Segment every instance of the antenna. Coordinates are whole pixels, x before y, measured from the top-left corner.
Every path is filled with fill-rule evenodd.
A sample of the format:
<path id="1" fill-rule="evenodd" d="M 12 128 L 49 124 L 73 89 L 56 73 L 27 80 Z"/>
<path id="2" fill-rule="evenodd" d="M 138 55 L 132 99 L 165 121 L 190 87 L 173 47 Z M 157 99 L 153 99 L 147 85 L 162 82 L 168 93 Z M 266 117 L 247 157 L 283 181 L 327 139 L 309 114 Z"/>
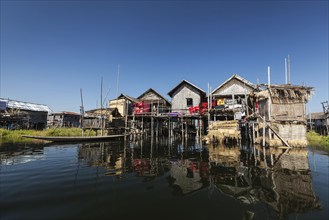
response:
<path id="1" fill-rule="evenodd" d="M 287 76 L 288 78 L 287 73 L 287 60 L 285 57 L 285 83 L 288 84 L 288 79 Z"/>
<path id="2" fill-rule="evenodd" d="M 270 66 L 268 66 L 268 89 L 270 86 Z"/>
<path id="3" fill-rule="evenodd" d="M 291 73 L 290 70 L 291 72 L 290 65 L 290 56 L 288 53 L 288 83 L 289 85 L 291 81 L 290 80 Z"/>
<path id="4" fill-rule="evenodd" d="M 119 63 L 117 66 L 117 96 L 118 98 L 119 88 Z"/>

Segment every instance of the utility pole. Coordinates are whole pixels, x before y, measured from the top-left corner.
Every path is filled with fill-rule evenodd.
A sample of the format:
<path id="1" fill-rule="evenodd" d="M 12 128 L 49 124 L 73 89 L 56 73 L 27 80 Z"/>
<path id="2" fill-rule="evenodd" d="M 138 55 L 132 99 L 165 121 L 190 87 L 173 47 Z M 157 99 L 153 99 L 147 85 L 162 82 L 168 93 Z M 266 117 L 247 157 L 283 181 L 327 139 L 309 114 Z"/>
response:
<path id="1" fill-rule="evenodd" d="M 84 109 L 83 100 L 82 89 L 80 88 L 81 104 L 80 110 L 81 118 L 80 116 L 81 123 L 80 123 L 82 130 L 82 136 L 84 136 L 84 122 L 83 124 L 84 120 Z"/>
<path id="2" fill-rule="evenodd" d="M 103 101 L 102 94 L 103 79 L 103 77 L 101 77 L 101 94 L 100 101 L 101 99 L 100 108 L 101 114 L 100 112 L 101 120 L 101 136 L 103 136 L 103 104 L 102 99 Z"/>

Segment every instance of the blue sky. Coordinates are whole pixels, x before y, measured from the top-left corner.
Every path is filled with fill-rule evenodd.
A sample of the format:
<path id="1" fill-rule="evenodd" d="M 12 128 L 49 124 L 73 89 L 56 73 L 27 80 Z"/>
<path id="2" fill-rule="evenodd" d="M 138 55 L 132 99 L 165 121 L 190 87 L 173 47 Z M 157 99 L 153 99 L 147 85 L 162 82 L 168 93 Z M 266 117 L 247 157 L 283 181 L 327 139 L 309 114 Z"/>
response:
<path id="1" fill-rule="evenodd" d="M 170 100 L 167 93 L 184 79 L 189 81 L 206 91 L 208 83 L 215 88 L 235 73 L 254 83 L 267 83 L 267 66 L 271 66 L 271 83 L 285 84 L 284 60 L 289 54 L 291 59 L 291 84 L 315 86 L 315 93 L 308 105 L 311 112 L 322 111 L 321 102 L 328 100 L 329 95 L 328 86 L 328 1 L 167 1 L 7 1 L 1 0 L 1 68 L 0 97 L 36 103 L 47 104 L 53 111 L 72 111 L 79 112 L 80 102 L 80 87 L 83 91 L 85 110 L 100 107 L 100 84 L 103 76 L 103 98 L 112 99 L 121 93 L 137 97 L 151 87 Z M 118 63 L 120 67 L 118 91 L 117 87 Z"/>

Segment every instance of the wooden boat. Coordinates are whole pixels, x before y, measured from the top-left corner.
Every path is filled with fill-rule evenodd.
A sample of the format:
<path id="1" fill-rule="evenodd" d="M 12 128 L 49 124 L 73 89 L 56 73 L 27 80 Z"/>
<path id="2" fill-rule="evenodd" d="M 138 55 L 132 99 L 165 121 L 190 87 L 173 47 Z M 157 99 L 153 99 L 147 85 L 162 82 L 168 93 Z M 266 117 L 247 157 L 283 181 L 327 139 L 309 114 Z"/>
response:
<path id="1" fill-rule="evenodd" d="M 117 135 L 99 136 L 56 136 L 38 136 L 26 135 L 22 135 L 22 137 L 29 138 L 37 139 L 42 140 L 54 142 L 84 142 L 88 141 L 91 142 L 102 141 L 106 141 L 116 139 L 118 139 L 130 135 L 128 134 L 119 134 L 121 135 Z"/>

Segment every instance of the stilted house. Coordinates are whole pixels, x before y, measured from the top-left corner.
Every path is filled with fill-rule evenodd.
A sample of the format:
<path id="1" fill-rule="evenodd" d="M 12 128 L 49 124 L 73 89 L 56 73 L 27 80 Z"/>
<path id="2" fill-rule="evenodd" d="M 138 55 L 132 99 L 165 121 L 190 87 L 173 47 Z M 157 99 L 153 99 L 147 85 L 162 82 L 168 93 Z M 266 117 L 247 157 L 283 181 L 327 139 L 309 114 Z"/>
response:
<path id="1" fill-rule="evenodd" d="M 109 101 L 109 107 L 112 109 L 116 108 L 121 116 L 124 117 L 127 115 L 132 115 L 135 103 L 139 103 L 141 101 L 137 99 L 124 94 L 121 94 L 115 99 Z"/>
<path id="2" fill-rule="evenodd" d="M 326 114 L 323 112 L 315 112 L 313 113 L 309 113 L 307 116 L 307 128 L 308 130 L 312 130 L 322 135 L 327 135 L 327 121 Z"/>
<path id="3" fill-rule="evenodd" d="M 323 107 L 324 118 L 325 132 L 322 133 L 325 135 L 329 135 L 329 101 L 326 101 L 321 103 Z"/>
<path id="4" fill-rule="evenodd" d="M 46 128 L 47 124 L 47 117 L 52 111 L 47 105 L 31 103 L 27 102 L 13 100 L 7 99 L 0 99 L 0 127 L 11 129 L 42 129 Z"/>
<path id="5" fill-rule="evenodd" d="M 170 111 L 171 107 L 171 106 L 170 102 L 157 92 L 154 89 L 150 88 L 138 97 L 137 99 L 141 102 L 137 104 L 141 107 L 136 106 L 135 109 L 136 110 L 135 113 L 145 113 L 146 111 L 144 110 L 148 110 L 147 112 L 154 112 L 157 114 L 167 113 Z M 144 105 L 145 106 L 147 105 L 146 109 L 144 109 Z"/>
<path id="6" fill-rule="evenodd" d="M 80 127 L 80 114 L 73 112 L 69 112 L 65 111 L 63 112 L 59 112 L 48 115 L 48 127 Z"/>
<path id="7" fill-rule="evenodd" d="M 262 91 L 257 93 L 256 96 L 259 108 L 259 132 L 262 136 L 255 140 L 260 143 L 262 139 L 268 146 L 282 146 L 282 143 L 287 143 L 291 146 L 296 146 L 304 147 L 307 145 L 306 134 L 306 104 L 310 97 L 313 89 L 312 87 L 298 86 L 287 84 L 283 85 L 262 85 L 266 88 Z"/>
<path id="8" fill-rule="evenodd" d="M 258 88 L 253 84 L 249 81 L 245 79 L 237 74 L 234 74 L 228 79 L 212 91 L 210 95 L 212 100 L 211 119 L 216 120 L 228 120 L 239 119 L 243 116 L 247 114 L 247 99 L 250 93 L 252 93 Z"/>
<path id="9" fill-rule="evenodd" d="M 128 122 L 128 117 L 133 115 L 134 111 L 134 106 L 141 101 L 137 99 L 124 94 L 121 94 L 115 99 L 109 101 L 109 107 L 112 109 L 117 109 L 117 116 L 114 116 L 110 123 L 108 125 L 108 132 L 111 134 L 121 134 L 126 131 L 127 127 L 133 127 L 130 125 L 128 126 L 129 120 Z"/>
<path id="10" fill-rule="evenodd" d="M 258 87 L 247 80 L 237 74 L 234 74 L 228 79 L 212 91 L 209 98 L 212 102 L 210 111 L 209 112 L 209 118 L 210 120 L 208 130 L 208 134 L 205 138 L 206 142 L 217 142 L 234 143 L 240 141 L 241 137 L 241 132 L 239 128 L 239 120 L 243 117 L 247 116 L 252 113 L 249 105 L 248 104 L 249 96 L 253 95 L 254 91 L 257 91 Z"/>
<path id="11" fill-rule="evenodd" d="M 189 110 L 192 107 L 196 106 L 200 106 L 202 102 L 206 102 L 206 92 L 193 84 L 186 80 L 183 80 L 167 94 L 172 98 L 172 112 L 176 112 L 180 114 L 188 115 L 191 114 Z"/>
<path id="12" fill-rule="evenodd" d="M 122 116 L 119 112 L 117 108 L 106 108 L 102 109 L 99 108 L 86 111 L 84 116 L 83 119 L 83 128 L 86 129 L 92 129 L 97 130 L 102 128 L 102 122 L 103 124 L 103 128 L 108 128 L 110 123 L 116 118 L 121 118 Z"/>

